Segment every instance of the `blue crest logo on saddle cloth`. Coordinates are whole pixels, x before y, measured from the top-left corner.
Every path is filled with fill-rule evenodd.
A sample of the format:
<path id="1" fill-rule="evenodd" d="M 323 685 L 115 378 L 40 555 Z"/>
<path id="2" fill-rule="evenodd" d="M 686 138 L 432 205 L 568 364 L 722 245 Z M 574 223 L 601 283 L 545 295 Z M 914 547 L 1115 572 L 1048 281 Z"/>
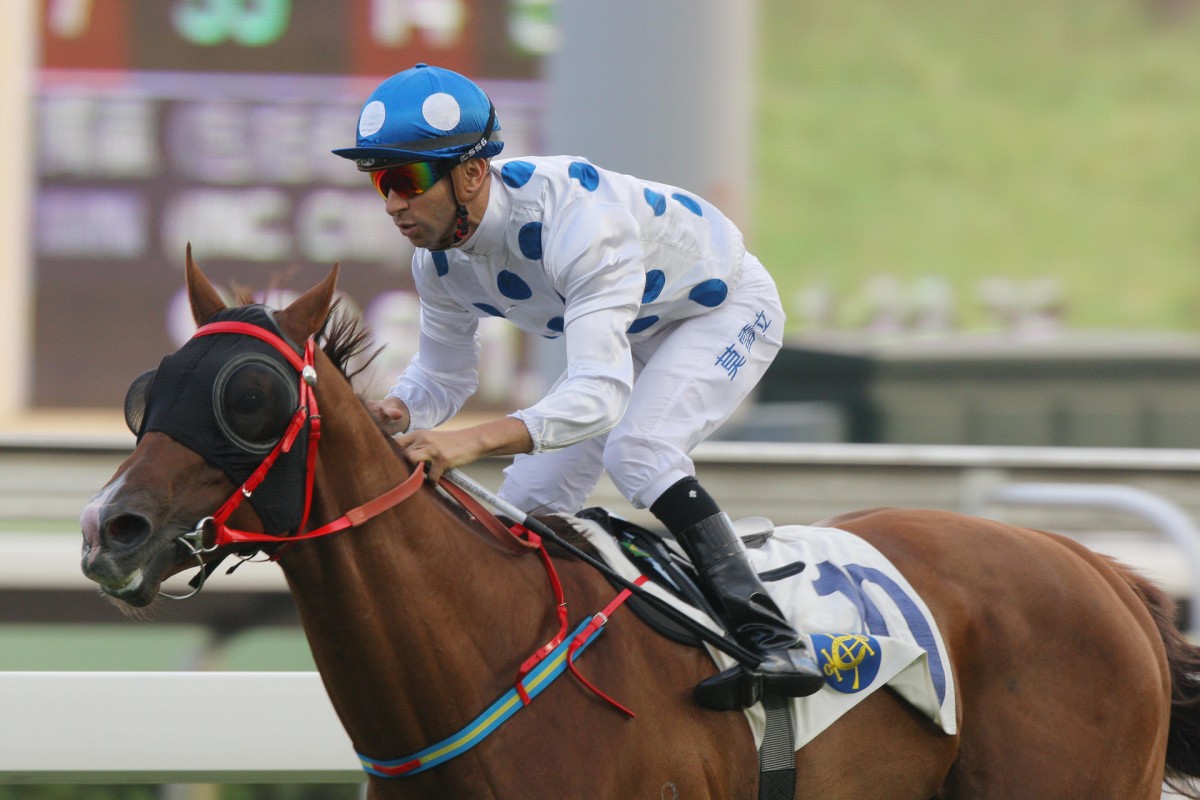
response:
<path id="1" fill-rule="evenodd" d="M 826 685 L 834 690 L 846 693 L 858 692 L 871 685 L 878 674 L 881 660 L 881 644 L 871 636 L 859 634 L 845 634 L 834 636 L 826 634 L 811 634 L 813 652 L 819 666 L 827 678 Z"/>
<path id="2" fill-rule="evenodd" d="M 826 687 L 812 696 L 792 700 L 797 750 L 876 690 L 886 685 L 950 734 L 956 733 L 956 693 L 943 639 L 927 606 L 897 569 L 872 545 L 855 535 L 839 529 L 804 526 L 782 526 L 747 551 L 770 594 L 795 627 L 809 637 L 813 653 L 826 678 Z M 610 565 L 632 580 L 640 574 L 611 536 L 589 521 L 580 526 Z M 698 620 L 719 631 L 719 624 L 653 583 L 644 586 Z M 766 719 L 761 703 L 745 710 L 757 744 L 761 746 Z M 734 665 L 725 653 L 708 648 L 719 670 Z"/>

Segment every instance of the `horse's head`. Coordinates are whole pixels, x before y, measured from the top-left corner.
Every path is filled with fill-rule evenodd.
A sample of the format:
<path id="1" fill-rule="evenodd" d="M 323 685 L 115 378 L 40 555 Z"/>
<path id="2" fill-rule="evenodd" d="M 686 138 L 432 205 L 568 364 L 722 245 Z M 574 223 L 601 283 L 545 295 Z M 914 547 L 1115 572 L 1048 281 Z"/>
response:
<path id="1" fill-rule="evenodd" d="M 158 596 L 161 582 L 172 575 L 215 556 L 214 525 L 277 535 L 298 529 L 309 505 L 304 481 L 311 417 L 316 414 L 312 339 L 330 314 L 337 275 L 336 265 L 326 279 L 279 312 L 255 305 L 228 308 L 192 259 L 189 246 L 185 280 L 198 333 L 178 351 L 164 358 L 157 369 L 136 378 L 126 397 L 126 419 L 137 438 L 136 449 L 82 512 L 82 569 L 104 592 L 133 606 L 146 606 Z"/>

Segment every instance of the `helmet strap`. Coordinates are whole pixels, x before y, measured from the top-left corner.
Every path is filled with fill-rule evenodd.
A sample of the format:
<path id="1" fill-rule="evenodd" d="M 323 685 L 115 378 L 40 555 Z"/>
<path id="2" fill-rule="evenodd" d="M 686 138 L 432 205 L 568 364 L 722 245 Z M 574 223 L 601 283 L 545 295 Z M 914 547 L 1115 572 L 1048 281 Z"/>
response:
<path id="1" fill-rule="evenodd" d="M 463 184 L 459 169 L 457 164 L 450 172 L 451 189 L 456 205 L 456 212 L 453 230 L 439 242 L 437 247 L 429 248 L 433 250 L 443 250 L 457 247 L 469 236 L 469 211 L 466 205 L 479 194 L 480 188 L 476 188 L 474 192 L 469 192 Z"/>
<path id="2" fill-rule="evenodd" d="M 457 207 L 457 213 L 455 230 L 453 234 L 454 242 L 456 246 L 467 238 L 469 226 L 468 215 L 468 211 L 466 207 L 460 203 Z"/>

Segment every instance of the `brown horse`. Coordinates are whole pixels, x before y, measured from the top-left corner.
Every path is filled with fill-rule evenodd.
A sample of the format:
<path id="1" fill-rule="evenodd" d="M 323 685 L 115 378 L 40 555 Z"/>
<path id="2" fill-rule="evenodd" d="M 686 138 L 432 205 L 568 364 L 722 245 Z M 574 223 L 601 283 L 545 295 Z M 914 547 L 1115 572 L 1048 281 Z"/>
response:
<path id="1" fill-rule="evenodd" d="M 154 379 L 134 383 L 132 423 L 140 435 L 135 451 L 83 513 L 83 571 L 108 594 L 139 608 L 155 600 L 164 577 L 232 551 L 261 547 L 273 553 L 285 573 L 328 694 L 357 751 L 377 759 L 401 759 L 458 732 L 508 689 L 524 660 L 560 628 L 540 558 L 501 547 L 439 490 L 419 480 L 407 500 L 387 494 L 413 473 L 355 396 L 345 371 L 349 330 L 326 326 L 337 270 L 284 310 L 206 332 L 164 361 Z M 1180 637 L 1165 594 L 1125 568 L 1060 536 L 939 511 L 872 510 L 827 521 L 867 540 L 884 553 L 923 597 L 940 625 L 958 691 L 958 734 L 947 735 L 888 689 L 876 691 L 796 754 L 797 798 L 964 798 L 1159 798 L 1164 779 L 1200 775 L 1200 651 Z M 622 609 L 577 664 L 588 679 L 638 714 L 628 719 L 572 678 L 562 678 L 472 749 L 431 769 L 393 779 L 370 777 L 372 798 L 755 798 L 759 770 L 752 736 L 743 714 L 702 710 L 691 701 L 692 686 L 715 670 L 707 654 L 657 635 Z M 608 605 L 615 593 L 606 580 L 577 559 L 555 556 L 572 625 Z M 187 283 L 196 322 L 236 318 L 188 255 Z M 320 527 L 351 529 L 278 547 L 275 536 L 308 529 L 308 515 Z M 246 326 L 276 327 L 292 354 L 285 358 Z M 320 403 L 320 457 L 310 458 L 317 440 L 307 416 Z M 212 539 L 216 530 L 250 532 L 245 538 Z M 324 351 L 303 347 L 320 335 Z"/>

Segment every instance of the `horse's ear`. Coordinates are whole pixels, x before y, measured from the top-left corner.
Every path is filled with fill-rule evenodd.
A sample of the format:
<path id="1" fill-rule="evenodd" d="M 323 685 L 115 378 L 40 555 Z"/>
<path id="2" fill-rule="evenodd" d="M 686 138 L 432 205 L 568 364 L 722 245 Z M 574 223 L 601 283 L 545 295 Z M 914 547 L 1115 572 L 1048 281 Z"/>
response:
<path id="1" fill-rule="evenodd" d="M 212 284 L 193 261 L 190 241 L 186 250 L 186 265 L 185 272 L 186 284 L 194 320 L 197 326 L 202 325 L 218 312 L 225 309 L 226 305 Z"/>
<path id="2" fill-rule="evenodd" d="M 336 263 L 327 277 L 319 284 L 310 289 L 294 301 L 285 309 L 277 313 L 276 320 L 280 327 L 293 341 L 302 342 L 317 332 L 324 324 L 331 310 L 339 269 Z"/>

